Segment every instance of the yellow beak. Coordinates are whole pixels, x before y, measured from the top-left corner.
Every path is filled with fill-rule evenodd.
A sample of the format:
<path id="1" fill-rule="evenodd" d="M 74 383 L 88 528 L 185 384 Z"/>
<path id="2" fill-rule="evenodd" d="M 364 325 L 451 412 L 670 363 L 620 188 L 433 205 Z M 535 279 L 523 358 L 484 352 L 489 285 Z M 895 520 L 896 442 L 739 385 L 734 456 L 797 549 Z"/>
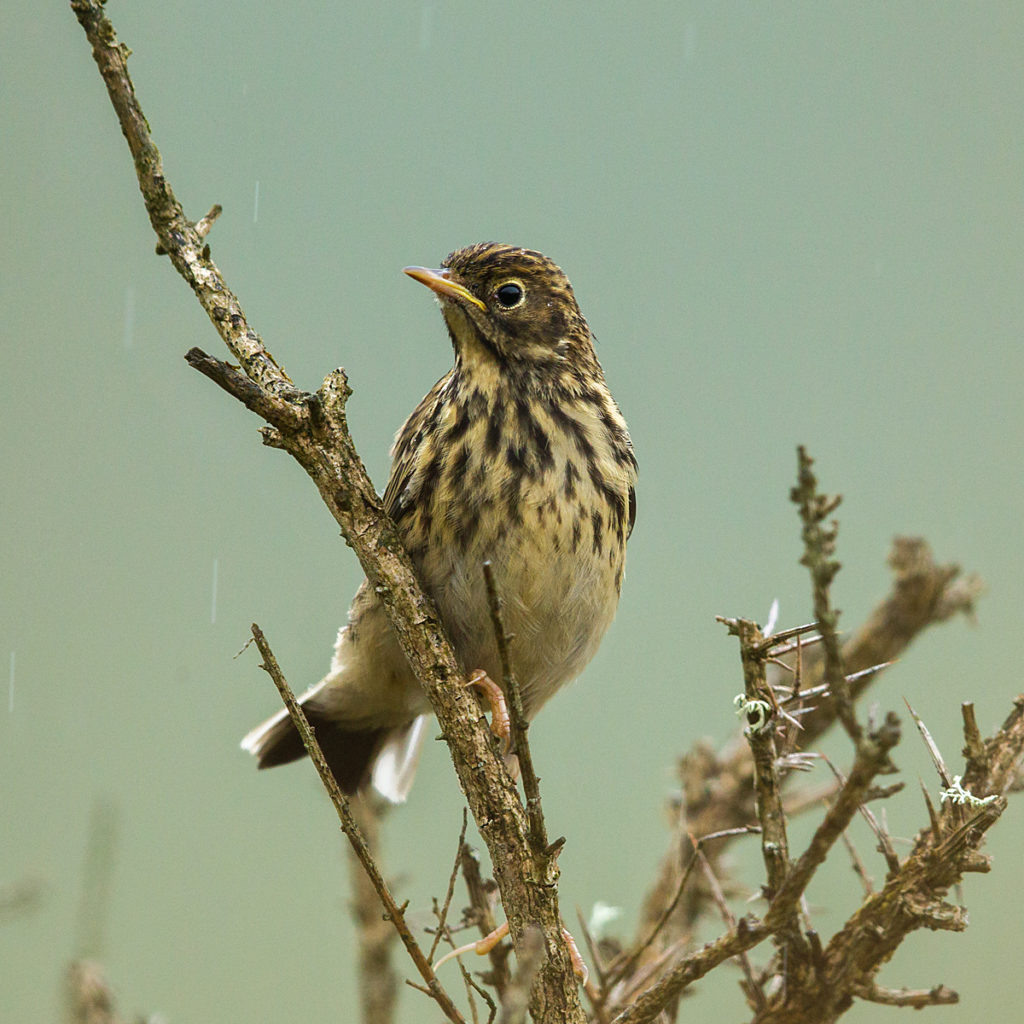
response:
<path id="1" fill-rule="evenodd" d="M 450 272 L 446 269 L 435 270 L 417 266 L 404 267 L 403 272 L 417 281 L 425 285 L 442 298 L 451 298 L 474 305 L 485 312 L 487 308 L 483 302 L 462 285 L 450 279 Z"/>

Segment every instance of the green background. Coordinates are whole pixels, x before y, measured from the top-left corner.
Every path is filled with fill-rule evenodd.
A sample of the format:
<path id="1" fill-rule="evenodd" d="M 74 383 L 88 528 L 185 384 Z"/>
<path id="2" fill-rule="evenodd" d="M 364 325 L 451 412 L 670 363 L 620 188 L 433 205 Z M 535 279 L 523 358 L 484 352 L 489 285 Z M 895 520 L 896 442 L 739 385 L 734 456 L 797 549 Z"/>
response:
<path id="1" fill-rule="evenodd" d="M 609 382 L 630 424 L 640 464 L 639 513 L 619 617 L 584 679 L 547 707 L 532 733 L 552 834 L 569 836 L 561 862 L 566 916 L 599 900 L 622 907 L 625 934 L 667 840 L 664 812 L 676 757 L 702 735 L 722 742 L 736 728 L 731 697 L 741 688 L 736 648 L 713 615 L 764 617 L 777 596 L 785 626 L 810 618 L 795 515 L 787 499 L 798 442 L 809 444 L 825 487 L 844 492 L 837 601 L 852 628 L 889 586 L 884 559 L 892 534 L 916 533 L 988 581 L 976 629 L 960 621 L 927 634 L 874 692 L 886 710 L 911 700 L 952 762 L 960 749 L 958 701 L 973 698 L 986 732 L 1003 719 L 1019 686 L 1019 616 L 1024 600 L 1021 530 L 1024 8 L 1020 3 L 368 4 L 113 3 L 109 6 L 174 189 L 193 218 L 222 202 L 212 252 L 257 329 L 300 386 L 312 388 L 338 363 L 351 375 L 351 427 L 376 484 L 384 487 L 390 436 L 451 359 L 431 297 L 399 270 L 491 238 L 541 249 L 565 267 L 595 333 Z M 157 1010 L 170 1021 L 354 1020 L 346 882 L 335 818 L 307 766 L 258 775 L 236 741 L 277 702 L 252 650 L 234 658 L 257 620 L 297 689 L 319 678 L 361 573 L 308 480 L 284 454 L 261 448 L 255 419 L 182 361 L 191 345 L 223 353 L 198 304 L 155 247 L 125 146 L 83 34 L 66 4 L 5 4 L 0 15 L 0 311 L 2 415 L 0 573 L 0 884 L 36 877 L 45 888 L 38 911 L 0 923 L 0 1003 L 5 1021 L 55 1020 L 62 968 L 83 942 L 77 919 L 90 818 L 97 800 L 114 804 L 118 822 L 111 895 L 100 951 L 125 1013 Z M 967 879 L 968 933 L 914 935 L 880 977 L 889 986 L 951 984 L 965 1001 L 930 1020 L 1005 1019 L 1020 997 L 1022 805 L 993 832 L 994 874 Z M 446 883 L 460 820 L 460 796 L 442 745 L 430 743 L 410 802 L 389 819 L 387 869 L 420 924 Z M 840 850 L 810 892 L 816 926 L 827 935 L 854 906 L 860 889 Z M 736 971 L 721 969 L 686 1007 L 691 1019 L 744 1018 Z M 938 786 L 921 742 L 908 732 L 897 757 L 911 785 Z M 911 837 L 926 817 L 914 792 L 887 807 L 892 833 Z M 734 854 L 746 882 L 761 878 L 753 840 Z M 411 990 L 402 995 L 404 1022 L 436 1017 Z M 869 836 L 856 836 L 876 882 L 885 874 Z M 892 1011 L 862 1005 L 848 1019 L 871 1022 Z"/>

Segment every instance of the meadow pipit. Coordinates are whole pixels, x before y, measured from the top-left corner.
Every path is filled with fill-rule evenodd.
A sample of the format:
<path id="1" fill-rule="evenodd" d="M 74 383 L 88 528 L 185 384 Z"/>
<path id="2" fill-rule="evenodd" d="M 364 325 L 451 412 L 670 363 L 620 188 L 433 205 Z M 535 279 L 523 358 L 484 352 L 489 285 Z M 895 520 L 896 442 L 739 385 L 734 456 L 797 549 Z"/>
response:
<path id="1" fill-rule="evenodd" d="M 636 464 L 626 424 L 607 387 L 588 327 L 562 269 L 536 251 L 484 242 L 452 253 L 438 271 L 412 266 L 404 272 L 436 292 L 454 349 L 454 367 L 427 394 L 397 434 L 384 504 L 396 524 L 427 592 L 435 601 L 463 668 L 501 679 L 501 668 L 488 608 L 482 564 L 489 559 L 503 603 L 506 630 L 513 635 L 512 658 L 528 719 L 591 660 L 616 611 L 624 568 L 625 546 L 634 522 Z M 380 601 L 364 580 L 351 606 L 348 624 L 339 631 L 329 674 L 300 699 L 341 788 L 352 794 L 371 781 L 389 800 L 402 801 L 411 784 L 430 707 L 398 644 Z M 260 768 L 293 761 L 305 751 L 284 710 L 247 735 L 241 746 L 258 757 Z"/>

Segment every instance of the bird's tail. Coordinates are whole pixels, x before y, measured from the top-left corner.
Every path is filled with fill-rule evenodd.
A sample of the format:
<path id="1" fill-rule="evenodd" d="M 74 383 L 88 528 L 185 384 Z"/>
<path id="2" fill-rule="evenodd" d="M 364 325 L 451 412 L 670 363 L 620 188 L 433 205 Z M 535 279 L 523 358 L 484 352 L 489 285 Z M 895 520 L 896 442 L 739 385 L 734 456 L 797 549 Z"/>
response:
<path id="1" fill-rule="evenodd" d="M 314 701 L 303 701 L 303 708 L 327 762 L 343 792 L 351 796 L 371 783 L 387 799 L 396 803 L 404 802 L 413 781 L 428 716 L 421 716 L 396 728 L 383 727 L 364 729 L 346 728 L 319 709 Z M 253 730 L 243 739 L 240 747 L 257 757 L 260 770 L 298 760 L 306 754 L 305 747 L 286 709 L 282 710 Z"/>

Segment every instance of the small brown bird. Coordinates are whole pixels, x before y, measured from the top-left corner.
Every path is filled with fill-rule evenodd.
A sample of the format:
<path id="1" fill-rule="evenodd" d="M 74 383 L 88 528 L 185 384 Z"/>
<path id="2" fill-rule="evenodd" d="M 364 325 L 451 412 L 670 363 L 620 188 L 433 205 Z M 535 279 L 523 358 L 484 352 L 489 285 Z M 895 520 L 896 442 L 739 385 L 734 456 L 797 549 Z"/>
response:
<path id="1" fill-rule="evenodd" d="M 589 329 L 562 269 L 534 250 L 483 242 L 451 253 L 438 271 L 409 266 L 404 272 L 436 292 L 454 349 L 455 365 L 427 394 L 397 434 L 384 502 L 441 616 L 463 668 L 501 679 L 501 667 L 489 614 L 482 563 L 490 559 L 503 604 L 506 630 L 513 635 L 511 655 L 528 719 L 590 661 L 614 615 L 624 571 L 625 545 L 634 524 L 636 464 L 626 424 L 606 385 Z M 337 640 L 330 672 L 300 699 L 340 786 L 351 794 L 370 782 L 391 801 L 404 801 L 412 781 L 430 707 L 397 642 L 379 599 L 364 580 Z M 306 753 L 289 717 L 283 710 L 245 737 L 241 746 L 258 757 L 261 769 L 294 760 Z"/>

